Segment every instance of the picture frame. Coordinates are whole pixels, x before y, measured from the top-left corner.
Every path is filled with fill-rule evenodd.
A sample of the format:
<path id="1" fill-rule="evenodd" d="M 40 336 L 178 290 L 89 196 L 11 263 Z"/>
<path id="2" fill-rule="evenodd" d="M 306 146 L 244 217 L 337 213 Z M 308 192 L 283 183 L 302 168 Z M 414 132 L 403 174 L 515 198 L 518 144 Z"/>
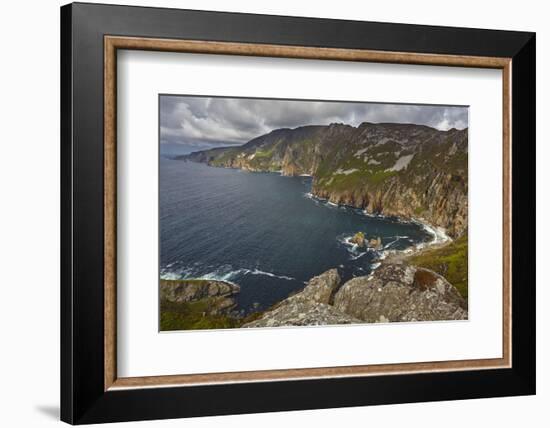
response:
<path id="1" fill-rule="evenodd" d="M 77 424 L 355 406 L 535 394 L 535 37 L 533 33 L 214 12 L 74 3 L 61 7 L 61 420 Z M 502 69 L 503 179 L 503 358 L 380 365 L 350 366 L 122 378 L 117 376 L 117 297 L 116 290 L 117 260 L 117 162 L 117 50 L 131 50 L 380 63 L 451 66 Z"/>

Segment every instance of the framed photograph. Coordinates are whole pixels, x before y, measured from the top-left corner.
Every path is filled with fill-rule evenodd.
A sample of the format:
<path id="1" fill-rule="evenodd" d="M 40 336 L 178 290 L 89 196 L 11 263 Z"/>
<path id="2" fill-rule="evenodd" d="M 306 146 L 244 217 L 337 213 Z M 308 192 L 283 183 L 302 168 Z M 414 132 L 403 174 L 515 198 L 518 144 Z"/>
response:
<path id="1" fill-rule="evenodd" d="M 535 394 L 535 37 L 532 33 L 76 3 L 61 7 L 61 153 L 62 157 L 61 418 L 75 424 Z"/>

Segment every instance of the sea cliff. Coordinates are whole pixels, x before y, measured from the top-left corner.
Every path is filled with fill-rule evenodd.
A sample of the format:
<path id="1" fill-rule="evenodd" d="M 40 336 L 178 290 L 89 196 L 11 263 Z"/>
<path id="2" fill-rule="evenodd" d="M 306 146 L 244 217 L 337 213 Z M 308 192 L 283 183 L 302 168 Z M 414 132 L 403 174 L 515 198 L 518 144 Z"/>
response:
<path id="1" fill-rule="evenodd" d="M 315 197 L 364 210 L 366 214 L 394 216 L 430 225 L 442 236 L 453 239 L 434 240 L 429 246 L 406 253 L 392 254 L 368 275 L 342 281 L 336 268 L 310 279 L 302 291 L 288 297 L 261 313 L 256 313 L 244 318 L 231 313 L 230 306 L 222 311 L 226 324 L 231 327 L 262 327 L 443 320 L 462 320 L 468 317 L 467 289 L 468 263 L 467 242 L 468 206 L 468 129 L 442 131 L 422 125 L 363 123 L 357 127 L 341 124 L 322 126 L 306 126 L 293 129 L 278 129 L 256 138 L 241 146 L 206 150 L 179 157 L 183 160 L 203 163 L 216 167 L 235 168 L 252 172 L 277 172 L 285 176 L 312 176 L 311 194 Z M 358 246 L 379 249 L 381 242 L 368 239 L 359 231 L 350 240 Z"/>
<path id="2" fill-rule="evenodd" d="M 218 148 L 179 157 L 181 159 L 205 163 L 211 166 L 235 168 L 253 172 L 278 172 L 287 176 L 308 175 L 312 177 L 312 195 L 339 204 L 343 204 L 363 209 L 368 213 L 403 217 L 408 219 L 417 218 L 444 229 L 448 235 L 454 238 L 461 237 L 467 228 L 468 195 L 468 129 L 441 131 L 423 125 L 363 123 L 357 127 L 341 124 L 333 124 L 326 126 L 308 126 L 292 129 L 279 129 L 258 137 L 239 147 Z"/>

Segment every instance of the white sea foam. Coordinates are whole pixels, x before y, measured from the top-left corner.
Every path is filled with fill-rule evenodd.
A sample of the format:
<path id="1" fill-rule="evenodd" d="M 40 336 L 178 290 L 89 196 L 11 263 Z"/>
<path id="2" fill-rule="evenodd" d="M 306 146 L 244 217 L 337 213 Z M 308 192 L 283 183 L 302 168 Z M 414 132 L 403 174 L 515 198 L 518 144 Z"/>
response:
<path id="1" fill-rule="evenodd" d="M 206 279 L 224 281 L 231 282 L 232 279 L 239 274 L 240 269 L 238 270 L 229 270 L 229 272 L 226 268 L 222 267 L 204 275 L 201 275 L 197 278 L 202 279 Z"/>
<path id="2" fill-rule="evenodd" d="M 321 198 L 314 195 L 310 192 L 306 192 L 308 193 L 304 193 L 304 197 L 313 200 L 316 204 L 323 203 L 325 207 L 332 208 L 340 208 L 344 209 L 348 208 L 344 205 L 335 203 L 327 199 Z"/>
<path id="3" fill-rule="evenodd" d="M 160 278 L 164 280 L 176 280 L 181 279 L 181 275 L 178 274 L 173 272 L 167 272 L 165 273 L 161 273 Z"/>
<path id="4" fill-rule="evenodd" d="M 295 278 L 288 276 L 283 275 L 279 275 L 269 272 L 264 271 L 257 269 L 252 270 L 246 269 L 242 269 L 243 273 L 246 274 L 259 275 L 263 275 L 271 277 L 276 278 L 287 280 L 295 280 Z"/>
<path id="5" fill-rule="evenodd" d="M 362 250 L 360 248 L 357 244 L 351 241 L 354 236 L 345 236 L 336 239 L 343 244 L 350 255 L 350 260 L 356 260 L 364 256 L 369 253 L 376 252 L 376 250 L 368 247 Z"/>
<path id="6" fill-rule="evenodd" d="M 395 243 L 399 241 L 399 238 L 397 238 L 387 244 L 383 246 L 383 249 L 387 249 L 388 248 Z"/>
<path id="7" fill-rule="evenodd" d="M 167 280 L 177 280 L 185 278 L 191 277 L 193 271 L 193 267 L 188 267 L 177 269 L 171 269 L 177 263 L 171 263 L 160 269 L 160 278 Z"/>
<path id="8" fill-rule="evenodd" d="M 384 245 L 383 248 L 385 250 L 389 248 L 394 244 L 401 240 L 402 239 L 407 239 L 410 237 L 406 236 L 401 236 L 397 235 L 397 236 L 392 237 L 395 238 L 394 240 Z"/>
<path id="9" fill-rule="evenodd" d="M 295 280 L 295 278 L 284 275 L 278 275 L 274 273 L 260 270 L 256 268 L 252 269 L 243 268 L 235 269 L 230 265 L 223 265 L 205 274 L 200 274 L 198 269 L 188 268 L 182 269 L 176 272 L 165 271 L 161 273 L 161 278 L 164 279 L 190 279 L 188 278 L 199 279 L 214 280 L 231 282 L 240 276 L 249 275 L 262 275 L 274 278 L 277 278 L 285 280 Z"/>
<path id="10" fill-rule="evenodd" d="M 442 227 L 433 226 L 417 219 L 413 219 L 412 221 L 420 226 L 433 237 L 432 241 L 428 244 L 432 245 L 437 244 L 441 244 L 452 240 L 446 233 L 445 229 L 441 228 Z M 417 246 L 417 248 L 423 248 L 418 246 Z"/>
<path id="11" fill-rule="evenodd" d="M 408 248 L 400 250 L 390 248 L 402 239 L 407 239 L 411 243 L 410 236 L 403 236 L 395 235 L 393 240 L 383 246 L 382 250 L 375 250 L 367 247 L 366 251 L 360 251 L 358 246 L 355 243 L 351 242 L 352 236 L 342 237 L 337 238 L 341 243 L 345 245 L 347 250 L 350 254 L 350 259 L 355 260 L 359 259 L 369 251 L 376 251 L 376 260 L 382 260 L 391 254 L 395 254 L 400 252 L 408 254 L 421 249 L 428 245 L 441 244 L 451 240 L 443 228 L 433 226 L 422 221 L 414 218 L 410 220 L 397 217 L 391 219 L 399 223 L 405 224 L 409 224 L 413 223 L 421 227 L 432 236 L 432 240 L 427 243 L 420 243 Z M 317 202 L 321 201 L 325 202 L 324 206 L 333 207 L 346 207 L 317 197 L 309 192 L 304 194 L 304 196 Z M 360 213 L 368 217 L 375 218 L 389 218 L 382 214 L 373 214 L 365 210 L 357 209 Z"/>
<path id="12" fill-rule="evenodd" d="M 385 216 L 381 214 L 370 213 L 366 210 L 362 210 L 362 214 L 368 217 L 375 218 L 384 218 Z"/>
<path id="13" fill-rule="evenodd" d="M 354 260 L 353 261 L 357 260 L 362 257 L 366 254 L 367 254 L 367 252 L 364 252 L 360 253 L 356 255 L 350 257 L 350 260 Z"/>

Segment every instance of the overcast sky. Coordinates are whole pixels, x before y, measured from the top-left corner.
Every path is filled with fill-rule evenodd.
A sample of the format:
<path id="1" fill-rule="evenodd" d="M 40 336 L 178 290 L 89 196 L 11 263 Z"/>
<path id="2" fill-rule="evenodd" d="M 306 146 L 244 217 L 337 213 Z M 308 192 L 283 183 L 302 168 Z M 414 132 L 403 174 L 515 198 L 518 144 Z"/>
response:
<path id="1" fill-rule="evenodd" d="M 293 128 L 306 125 L 327 125 L 335 122 L 344 123 L 356 126 L 363 122 L 389 122 L 423 124 L 442 130 L 453 128 L 462 129 L 468 126 L 468 108 L 462 107 L 390 104 L 335 102 L 300 101 L 179 96 L 160 96 L 160 134 L 162 143 L 201 144 L 243 144 L 253 138 L 279 128 Z"/>

